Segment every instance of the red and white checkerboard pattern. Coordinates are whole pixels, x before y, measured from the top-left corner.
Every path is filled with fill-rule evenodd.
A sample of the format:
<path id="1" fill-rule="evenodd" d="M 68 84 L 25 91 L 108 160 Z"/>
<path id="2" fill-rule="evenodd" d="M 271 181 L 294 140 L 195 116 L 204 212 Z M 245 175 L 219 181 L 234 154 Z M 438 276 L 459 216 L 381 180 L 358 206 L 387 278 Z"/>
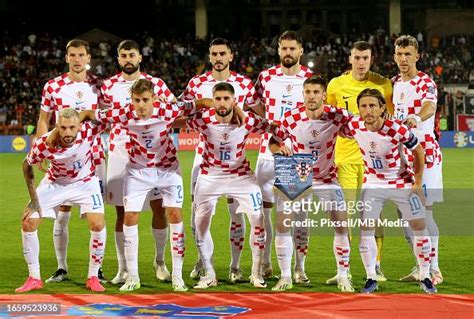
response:
<path id="1" fill-rule="evenodd" d="M 305 106 L 292 109 L 285 114 L 281 124 L 276 128 L 273 136 L 276 141 L 281 143 L 290 138 L 294 154 L 300 153 L 313 154 L 315 161 L 313 168 L 313 178 L 315 182 L 332 183 L 337 183 L 336 170 L 334 162 L 334 149 L 338 132 L 342 126 L 346 124 L 351 118 L 348 112 L 344 109 L 334 107 L 327 105 L 323 105 L 324 112 L 321 118 L 317 120 L 312 120 L 306 115 Z"/>
<path id="2" fill-rule="evenodd" d="M 27 156 L 27 162 L 31 165 L 41 162 L 46 159 L 51 161 L 47 172 L 48 179 L 59 184 L 70 184 L 79 181 L 88 181 L 91 177 L 95 175 L 94 170 L 94 166 L 92 163 L 92 151 L 96 138 L 104 131 L 106 126 L 102 124 L 95 124 L 91 122 L 82 123 L 75 142 L 71 147 L 67 148 L 57 147 L 51 148 L 46 145 L 46 140 L 50 132 L 37 139 Z"/>
<path id="3" fill-rule="evenodd" d="M 173 121 L 178 117 L 189 115 L 195 107 L 194 102 L 162 103 L 155 101 L 152 116 L 148 119 L 140 119 L 135 112 L 132 104 L 129 104 L 124 107 L 113 107 L 103 110 L 96 111 L 96 118 L 103 123 L 119 124 L 126 130 L 130 140 L 128 150 L 130 161 L 131 168 L 144 168 L 151 167 L 170 168 L 174 169 L 178 167 L 178 161 L 176 157 L 176 149 L 173 143 L 171 134 Z"/>
<path id="4" fill-rule="evenodd" d="M 190 80 L 185 90 L 179 98 L 181 100 L 192 100 L 204 98 L 213 98 L 212 88 L 218 83 L 224 82 L 231 84 L 235 91 L 235 97 L 237 105 L 243 109 L 245 104 L 246 104 L 250 107 L 257 105 L 255 98 L 256 97 L 254 84 L 250 78 L 232 71 L 229 78 L 224 81 L 218 81 L 213 78 L 211 71 L 200 75 L 197 75 Z M 203 151 L 204 140 L 202 136 L 199 136 L 200 140 L 196 148 L 196 153 L 202 155 Z"/>
<path id="5" fill-rule="evenodd" d="M 369 131 L 365 126 L 364 121 L 358 116 L 353 118 L 341 132 L 344 136 L 355 138 L 362 153 L 365 170 L 364 172 L 363 187 L 392 188 L 408 188 L 412 187 L 414 181 L 413 176 L 413 171 L 401 153 L 409 141 L 411 145 L 412 150 L 420 143 L 407 126 L 403 125 L 397 120 L 385 120 L 384 124 L 380 130 L 376 132 Z"/>
<path id="6" fill-rule="evenodd" d="M 131 103 L 131 95 L 130 90 L 134 82 L 135 81 L 128 81 L 124 79 L 122 73 L 116 75 L 104 80 L 101 90 L 102 94 L 102 99 L 101 103 L 106 106 L 119 108 Z M 171 102 L 176 98 L 162 79 L 155 77 L 145 73 L 141 73 L 138 79 L 149 79 L 154 85 L 154 94 L 157 96 L 166 98 L 167 102 Z M 125 140 L 128 142 L 126 131 L 119 124 L 113 125 L 110 134 L 110 143 L 109 147 L 110 151 L 113 151 L 116 145 L 116 140 Z"/>
<path id="7" fill-rule="evenodd" d="M 309 68 L 302 66 L 299 72 L 295 76 L 290 76 L 283 74 L 281 65 L 277 65 L 261 72 L 256 83 L 256 91 L 257 95 L 255 100 L 264 103 L 267 121 L 279 123 L 286 112 L 303 104 L 303 82 L 313 74 Z M 259 156 L 271 160 L 274 158 L 268 148 L 268 143 L 271 135 L 265 134 L 263 137 Z"/>
<path id="8" fill-rule="evenodd" d="M 79 111 L 97 109 L 101 96 L 100 88 L 102 83 L 95 75 L 88 74 L 86 80 L 82 82 L 74 82 L 69 78 L 67 73 L 66 73 L 48 81 L 45 85 L 42 92 L 41 110 L 48 113 L 54 112 L 55 118 L 57 119 L 61 110 L 67 108 L 73 108 Z M 105 159 L 105 154 L 100 136 L 98 136 L 94 144 L 93 157 L 94 165 L 100 165 Z"/>
<path id="9" fill-rule="evenodd" d="M 436 106 L 437 100 L 437 87 L 435 82 L 426 74 L 422 72 L 418 72 L 415 78 L 409 81 L 403 82 L 401 75 L 398 75 L 392 78 L 393 86 L 393 100 L 395 108 L 395 115 L 397 119 L 402 120 L 406 118 L 410 115 L 414 115 L 419 114 L 424 103 L 428 101 L 433 102 Z M 418 124 L 418 127 L 414 131 L 425 151 L 425 164 L 428 169 L 435 165 L 441 163 L 442 159 L 442 154 L 434 133 L 435 125 L 435 114 L 432 117 Z M 410 161 L 414 159 L 409 151 L 407 155 Z"/>
<path id="10" fill-rule="evenodd" d="M 270 131 L 271 127 L 267 121 L 251 113 L 248 113 L 244 124 L 240 127 L 236 124 L 230 124 L 217 122 L 216 109 L 212 108 L 195 114 L 187 123 L 189 128 L 200 132 L 204 139 L 203 161 L 200 167 L 200 173 L 204 174 L 225 176 L 232 175 L 236 175 L 240 176 L 253 174 L 248 161 L 245 155 L 245 144 L 249 133 L 253 133 L 262 134 Z"/>

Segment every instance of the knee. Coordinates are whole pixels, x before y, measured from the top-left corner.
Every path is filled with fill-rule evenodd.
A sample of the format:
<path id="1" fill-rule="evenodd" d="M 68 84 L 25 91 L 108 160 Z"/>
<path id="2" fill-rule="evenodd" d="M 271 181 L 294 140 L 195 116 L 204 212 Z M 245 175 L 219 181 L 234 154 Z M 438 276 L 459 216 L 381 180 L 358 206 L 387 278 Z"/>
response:
<path id="1" fill-rule="evenodd" d="M 168 218 L 168 220 L 172 223 L 178 223 L 182 221 L 182 213 L 180 208 L 167 208 L 166 210 L 166 214 Z"/>
<path id="2" fill-rule="evenodd" d="M 29 219 L 22 220 L 22 230 L 26 232 L 33 232 L 37 230 L 38 226 L 39 225 L 31 220 L 33 219 L 27 218 Z"/>
<path id="3" fill-rule="evenodd" d="M 129 226 L 133 226 L 137 224 L 138 224 L 138 213 L 127 212 L 126 214 L 125 212 L 124 218 L 123 225 Z"/>
<path id="4" fill-rule="evenodd" d="M 410 223 L 410 227 L 412 230 L 413 231 L 421 231 L 425 229 L 426 227 L 425 221 L 423 220 L 417 220 L 415 221 L 411 221 Z"/>
<path id="5" fill-rule="evenodd" d="M 105 221 L 102 219 L 98 219 L 96 220 L 90 221 L 90 230 L 93 231 L 98 232 L 103 230 L 105 226 Z"/>

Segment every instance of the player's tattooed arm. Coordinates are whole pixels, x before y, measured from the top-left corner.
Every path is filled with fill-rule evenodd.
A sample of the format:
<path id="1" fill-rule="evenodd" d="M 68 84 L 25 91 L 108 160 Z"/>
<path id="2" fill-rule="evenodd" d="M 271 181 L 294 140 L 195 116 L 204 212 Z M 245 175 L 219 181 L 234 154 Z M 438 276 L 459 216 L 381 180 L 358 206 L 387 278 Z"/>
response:
<path id="1" fill-rule="evenodd" d="M 424 194 L 422 186 L 422 179 L 423 171 L 425 163 L 425 157 L 423 147 L 419 143 L 413 150 L 412 148 L 412 152 L 414 156 L 414 175 L 415 181 L 413 186 L 413 190 L 420 198 L 423 204 L 424 202 Z"/>
<path id="2" fill-rule="evenodd" d="M 172 125 L 173 128 L 185 128 L 187 127 L 186 124 L 190 117 L 185 116 L 181 116 L 174 121 Z"/>
<path id="3" fill-rule="evenodd" d="M 33 212 L 38 212 L 41 218 L 41 212 L 38 198 L 36 190 L 34 174 L 33 166 L 29 164 L 27 158 L 23 162 L 23 172 L 26 184 L 29 192 L 30 200 L 23 212 L 22 221 L 30 217 Z"/>
<path id="4" fill-rule="evenodd" d="M 272 136 L 269 141 L 269 147 L 270 151 L 274 154 L 279 154 L 285 156 L 292 156 L 292 152 L 290 148 L 289 148 L 285 145 L 284 144 L 282 145 Z"/>
<path id="5" fill-rule="evenodd" d="M 207 98 L 202 98 L 204 99 L 199 99 L 195 100 L 196 110 L 206 109 L 209 108 L 213 107 L 213 99 Z"/>
<path id="6" fill-rule="evenodd" d="M 233 106 L 233 116 L 232 121 L 237 123 L 240 127 L 245 121 L 247 116 L 246 115 L 243 111 L 238 105 L 234 103 Z"/>
<path id="7" fill-rule="evenodd" d="M 79 115 L 80 122 L 83 122 L 87 120 L 96 121 L 97 121 L 95 114 L 96 111 L 94 110 L 85 110 L 80 112 Z"/>

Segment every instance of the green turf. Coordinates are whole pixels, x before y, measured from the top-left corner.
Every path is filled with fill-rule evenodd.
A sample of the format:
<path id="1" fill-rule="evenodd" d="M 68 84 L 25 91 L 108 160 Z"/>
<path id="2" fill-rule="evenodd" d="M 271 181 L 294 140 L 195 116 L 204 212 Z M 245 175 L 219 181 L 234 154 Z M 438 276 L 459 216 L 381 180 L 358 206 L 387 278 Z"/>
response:
<path id="1" fill-rule="evenodd" d="M 444 149 L 444 182 L 446 188 L 468 190 L 471 200 L 455 200 L 446 205 L 441 205 L 435 212 L 443 222 L 457 213 L 463 217 L 457 223 L 468 228 L 463 232 L 458 233 L 451 229 L 443 237 L 443 230 L 440 245 L 440 264 L 446 281 L 438 289 L 443 293 L 474 293 L 474 276 L 470 269 L 474 263 L 473 207 L 474 171 L 474 149 Z M 14 289 L 22 284 L 27 275 L 27 267 L 22 255 L 20 227 L 20 217 L 28 197 L 21 170 L 22 154 L 0 154 L 0 191 L 2 195 L 0 203 L 3 225 L 3 229 L 0 233 L 0 241 L 4 246 L 0 253 L 0 293 L 12 293 Z M 87 274 L 89 233 L 86 222 L 79 219 L 76 208 L 70 223 L 69 266 L 71 280 L 60 284 L 47 284 L 41 293 L 90 293 L 83 286 Z M 410 270 L 414 262 L 400 230 L 398 236 L 386 236 L 383 253 L 382 268 L 389 281 L 379 285 L 381 293 L 420 293 L 418 285 L 400 283 L 395 281 Z M 294 291 L 314 291 L 337 292 L 336 287 L 323 285 L 326 279 L 333 276 L 335 267 L 332 251 L 332 237 L 327 235 L 317 235 L 317 231 L 310 241 L 310 247 L 306 265 L 307 273 L 312 282 L 311 287 L 300 287 L 295 285 Z M 221 199 L 212 227 L 212 232 L 215 244 L 215 263 L 220 285 L 209 291 L 258 291 L 246 283 L 231 286 L 226 283 L 230 253 L 228 237 L 229 216 Z M 150 228 L 151 214 L 145 211 L 140 220 L 139 270 L 143 288 L 136 292 L 146 293 L 171 292 L 171 285 L 160 283 L 155 279 L 152 264 L 154 253 L 154 244 Z M 185 185 L 185 200 L 183 209 L 185 217 L 186 233 L 186 254 L 183 273 L 185 280 L 190 287 L 194 283 L 187 276 L 192 268 L 197 252 L 192 240 L 189 225 L 190 206 L 189 183 L 191 166 L 194 156 L 193 152 L 180 152 L 179 156 Z M 52 236 L 52 221 L 46 220 L 40 227 L 40 235 L 41 251 L 40 255 L 42 275 L 46 279 L 56 268 Z M 117 268 L 113 235 L 115 216 L 114 208 L 108 205 L 106 213 L 108 232 L 106 255 L 103 265 L 105 275 L 110 278 L 114 276 Z M 355 287 L 360 288 L 363 283 L 364 272 L 356 244 L 357 238 L 352 246 L 351 268 Z M 250 270 L 250 250 L 247 244 L 242 257 L 242 266 L 247 276 Z M 107 283 L 107 293 L 119 293 L 118 288 Z M 256 152 L 249 152 L 248 156 L 254 166 L 256 159 Z M 273 266 L 277 274 L 278 268 L 273 250 Z M 167 258 L 168 268 L 172 267 L 168 246 Z M 273 286 L 275 282 L 270 281 L 268 286 Z M 37 173 L 37 183 L 41 176 Z"/>

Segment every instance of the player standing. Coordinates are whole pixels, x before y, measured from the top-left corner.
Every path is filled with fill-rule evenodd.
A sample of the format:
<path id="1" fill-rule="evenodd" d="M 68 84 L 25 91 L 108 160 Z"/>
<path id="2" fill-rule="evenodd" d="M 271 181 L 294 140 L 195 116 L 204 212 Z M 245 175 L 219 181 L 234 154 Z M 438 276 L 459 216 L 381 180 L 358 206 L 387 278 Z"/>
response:
<path id="1" fill-rule="evenodd" d="M 69 67 L 69 71 L 51 80 L 46 83 L 42 92 L 42 97 L 40 114 L 37 127 L 37 139 L 48 132 L 49 125 L 52 114 L 54 113 L 56 121 L 60 111 L 67 108 L 72 108 L 78 111 L 95 109 L 98 107 L 100 96 L 100 83 L 96 77 L 88 73 L 86 68 L 91 59 L 90 50 L 88 42 L 77 39 L 73 39 L 66 44 L 66 61 Z M 68 274 L 67 255 L 67 250 L 69 239 L 68 223 L 70 218 L 71 206 L 61 206 L 54 222 L 53 239 L 58 266 L 58 268 L 46 282 L 60 282 L 66 279 Z M 101 186 L 102 194 L 105 195 L 105 175 L 106 171 L 105 162 L 105 155 L 100 136 L 98 135 L 92 152 L 93 156 L 93 163 Z M 101 269 L 99 269 L 99 280 L 104 281 Z"/>
<path id="2" fill-rule="evenodd" d="M 167 218 L 170 226 L 170 240 L 172 256 L 172 286 L 175 291 L 186 291 L 187 288 L 182 278 L 182 269 L 185 249 L 184 228 L 181 209 L 184 197 L 181 174 L 174 144 L 170 134 L 173 122 L 180 116 L 189 114 L 193 109 L 195 105 L 202 105 L 201 99 L 195 102 L 166 103 L 154 102 L 155 83 L 146 79 L 138 79 L 131 88 L 132 103 L 122 107 L 112 107 L 106 110 L 92 111 L 85 113 L 86 118 L 112 124 L 119 124 L 126 130 L 130 139 L 128 151 L 129 161 L 126 167 L 124 179 L 124 198 L 125 212 L 123 228 L 124 238 L 124 252 L 128 276 L 120 291 L 132 291 L 140 288 L 141 284 L 138 272 L 138 226 L 139 214 L 150 204 L 155 215 L 159 200 L 153 198 L 157 191 L 162 195 Z"/>
<path id="3" fill-rule="evenodd" d="M 287 111 L 303 104 L 303 82 L 313 74 L 307 67 L 300 65 L 300 59 L 303 53 L 302 39 L 295 31 L 285 31 L 278 39 L 278 51 L 281 64 L 275 66 L 260 72 L 256 86 L 257 93 L 261 99 L 261 105 L 263 105 L 266 118 L 270 123 L 279 123 Z M 271 254 L 273 235 L 271 214 L 274 201 L 273 186 L 275 179 L 273 153 L 267 148 L 271 135 L 267 132 L 263 137 L 256 166 L 256 173 L 257 181 L 261 188 L 263 198 L 266 239 L 263 265 L 262 270 L 264 278 L 272 277 Z M 308 230 L 304 228 L 296 228 L 293 235 L 296 248 L 295 269 L 295 283 L 310 283 L 304 271 L 304 264 L 306 256 L 308 243 Z"/>
<path id="4" fill-rule="evenodd" d="M 390 114 L 393 114 L 393 105 L 391 104 L 392 92 L 391 80 L 369 70 L 374 60 L 372 45 L 365 41 L 357 41 L 352 44 L 349 59 L 351 66 L 351 71 L 348 71 L 330 81 L 327 90 L 327 103 L 347 110 L 353 114 L 358 115 L 358 110 L 356 99 L 359 93 L 366 88 L 376 89 L 382 92 L 386 101 L 388 101 L 387 107 Z M 355 140 L 338 136 L 336 144 L 336 151 L 335 160 L 339 182 L 345 191 L 346 199 L 350 202 L 356 201 L 356 192 L 362 185 L 364 167 L 361 153 Z M 378 281 L 387 281 L 381 270 L 380 265 L 383 240 L 383 227 L 376 227 L 375 235 L 378 249 L 377 258 L 377 265 L 376 269 Z M 325 284 L 337 284 L 337 275 L 332 278 L 327 280 Z"/>
<path id="5" fill-rule="evenodd" d="M 432 245 L 431 262 L 431 272 L 432 280 L 435 285 L 442 283 L 443 279 L 438 263 L 438 251 L 439 231 L 433 216 L 433 203 L 443 201 L 442 158 L 442 154 L 434 133 L 434 127 L 437 98 L 437 87 L 434 81 L 426 74 L 417 70 L 416 63 L 419 59 L 418 46 L 417 40 L 411 36 L 403 35 L 396 40 L 394 58 L 401 73 L 392 79 L 394 92 L 393 97 L 396 118 L 405 122 L 416 134 L 425 153 L 425 165 L 422 184 L 425 194 L 426 225 L 430 236 Z M 410 274 L 399 279 L 403 281 L 418 281 L 420 277 L 420 271 L 416 266 Z M 413 236 L 409 229 L 405 229 L 408 242 L 412 248 Z"/>
<path id="6" fill-rule="evenodd" d="M 117 216 L 115 228 L 115 240 L 118 265 L 117 275 L 110 281 L 114 284 L 123 284 L 127 276 L 127 271 L 124 252 L 124 241 L 123 226 L 124 222 L 123 181 L 129 159 L 127 148 L 129 138 L 126 131 L 118 124 L 114 124 L 110 133 L 110 141 L 107 171 L 107 200 L 109 204 L 115 205 Z M 154 96 L 169 102 L 177 101 L 163 80 L 141 72 L 140 65 L 142 58 L 139 45 L 134 40 L 124 40 L 118 46 L 117 50 L 118 56 L 117 60 L 121 69 L 120 73 L 104 81 L 102 88 L 103 100 L 104 104 L 111 107 L 123 108 L 131 102 L 130 89 L 137 79 L 147 79 L 153 82 Z M 161 204 L 161 195 L 156 191 L 150 200 L 159 199 L 153 202 L 152 232 L 155 242 L 155 257 L 154 264 L 157 279 L 167 281 L 171 279 L 170 274 L 165 264 L 164 255 L 168 234 L 168 227 L 164 210 Z"/>
<path id="7" fill-rule="evenodd" d="M 91 123 L 80 123 L 78 112 L 72 108 L 67 108 L 58 112 L 59 116 L 56 125 L 59 141 L 58 145 L 47 144 L 47 139 L 50 133 L 43 135 L 37 139 L 23 163 L 23 170 L 30 197 L 30 201 L 23 213 L 22 222 L 22 234 L 23 252 L 29 271 L 29 276 L 23 286 L 15 290 L 17 293 L 43 288 L 40 273 L 38 227 L 43 218 L 56 218 L 60 205 L 79 205 L 81 217 L 87 218 L 91 234 L 89 246 L 89 267 L 86 287 L 94 291 L 100 292 L 106 290 L 98 281 L 97 273 L 103 259 L 106 241 L 106 231 L 104 217 L 104 209 L 99 181 L 95 174 L 92 155 L 97 136 L 104 130 L 105 126 Z M 39 163 L 45 160 L 50 160 L 49 169 L 37 188 L 35 186 L 34 173 L 32 165 Z"/>
<path id="8" fill-rule="evenodd" d="M 390 200 L 396 204 L 403 220 L 407 222 L 414 235 L 413 247 L 420 270 L 420 287 L 427 293 L 433 293 L 437 292 L 430 279 L 430 265 L 431 243 L 425 222 L 425 210 L 422 203 L 424 198 L 422 186 L 422 180 L 424 161 L 424 152 L 418 139 L 408 127 L 395 120 L 384 119 L 385 107 L 385 100 L 381 92 L 375 89 L 365 89 L 358 95 L 357 100 L 360 116 L 354 118 L 341 130 L 343 135 L 354 138 L 357 142 L 363 155 L 365 169 L 361 197 L 364 208 L 361 213 L 361 231 L 359 249 L 366 272 L 367 279 L 365 285 L 362 289 L 362 293 L 371 293 L 378 289 L 376 273 L 376 259 L 377 249 L 374 235 L 375 225 L 379 220 L 385 201 Z M 412 150 L 414 157 L 414 175 L 408 163 L 402 155 L 404 147 Z"/>
<path id="9" fill-rule="evenodd" d="M 220 82 L 213 87 L 214 108 L 198 113 L 187 122 L 188 127 L 200 132 L 204 142 L 200 171 L 195 188 L 195 223 L 196 231 L 195 238 L 206 274 L 193 288 L 202 289 L 217 285 L 217 279 L 212 261 L 214 246 L 210 232 L 211 219 L 215 212 L 217 201 L 221 196 L 228 196 L 235 201 L 236 208 L 235 213 L 240 215 L 247 214 L 250 224 L 250 244 L 252 252 L 252 269 L 249 282 L 259 289 L 267 286 L 261 275 L 261 268 L 265 239 L 265 232 L 263 227 L 262 196 L 260 188 L 245 156 L 245 141 L 250 133 L 258 133 L 262 134 L 270 131 L 270 125 L 261 118 L 249 114 L 245 117 L 239 106 L 234 107 L 237 101 L 233 84 L 226 82 Z M 245 119 L 240 127 L 231 121 L 236 112 L 240 113 Z"/>
<path id="10" fill-rule="evenodd" d="M 212 66 L 212 71 L 193 77 L 188 84 L 180 99 L 188 100 L 192 100 L 200 98 L 213 98 L 213 87 L 218 83 L 224 82 L 232 85 L 235 92 L 235 101 L 237 105 L 243 109 L 244 105 L 251 106 L 255 105 L 254 97 L 255 93 L 254 84 L 249 78 L 230 70 L 230 64 L 233 59 L 232 50 L 230 44 L 226 39 L 220 38 L 213 39 L 209 46 L 209 59 Z M 228 207 L 230 215 L 230 233 L 231 259 L 229 275 L 229 282 L 234 283 L 243 280 L 243 276 L 240 266 L 240 260 L 244 243 L 245 227 L 245 220 L 243 214 L 237 214 L 236 211 L 238 204 L 231 199 L 233 198 L 228 198 Z M 200 135 L 199 143 L 196 148 L 196 151 L 192 169 L 191 188 L 192 200 L 194 197 L 194 191 L 202 160 L 204 140 Z M 190 275 L 191 279 L 196 279 L 202 275 L 202 264 L 199 258 Z M 195 230 L 194 217 L 194 206 L 193 204 L 191 220 L 193 234 Z"/>
<path id="11" fill-rule="evenodd" d="M 276 129 L 270 141 L 270 148 L 273 153 L 279 153 L 287 156 L 300 153 L 313 154 L 313 171 L 312 192 L 310 196 L 305 195 L 303 199 L 312 201 L 314 193 L 322 203 L 337 203 L 328 212 L 332 220 L 340 224 L 335 227 L 335 235 L 333 245 L 333 250 L 338 267 L 337 282 L 339 289 L 344 292 L 353 292 L 354 290 L 348 276 L 350 252 L 350 245 L 348 235 L 348 226 L 343 224 L 347 219 L 347 213 L 345 207 L 343 191 L 337 180 L 334 162 L 334 149 L 339 129 L 350 120 L 349 112 L 344 109 L 323 105 L 326 95 L 326 81 L 320 77 L 312 77 L 304 81 L 303 88 L 304 105 L 293 109 L 285 113 L 281 123 Z M 283 291 L 292 288 L 291 269 L 291 261 L 293 254 L 293 243 L 290 234 L 291 228 L 285 225 L 285 219 L 289 219 L 289 214 L 284 211 L 285 198 L 278 194 L 277 199 L 277 233 L 275 239 L 275 246 L 281 273 L 280 279 L 272 291 Z M 308 216 L 301 211 L 297 211 L 293 217 L 298 220 L 303 220 Z M 283 144 L 286 139 L 291 139 L 292 150 Z"/>

